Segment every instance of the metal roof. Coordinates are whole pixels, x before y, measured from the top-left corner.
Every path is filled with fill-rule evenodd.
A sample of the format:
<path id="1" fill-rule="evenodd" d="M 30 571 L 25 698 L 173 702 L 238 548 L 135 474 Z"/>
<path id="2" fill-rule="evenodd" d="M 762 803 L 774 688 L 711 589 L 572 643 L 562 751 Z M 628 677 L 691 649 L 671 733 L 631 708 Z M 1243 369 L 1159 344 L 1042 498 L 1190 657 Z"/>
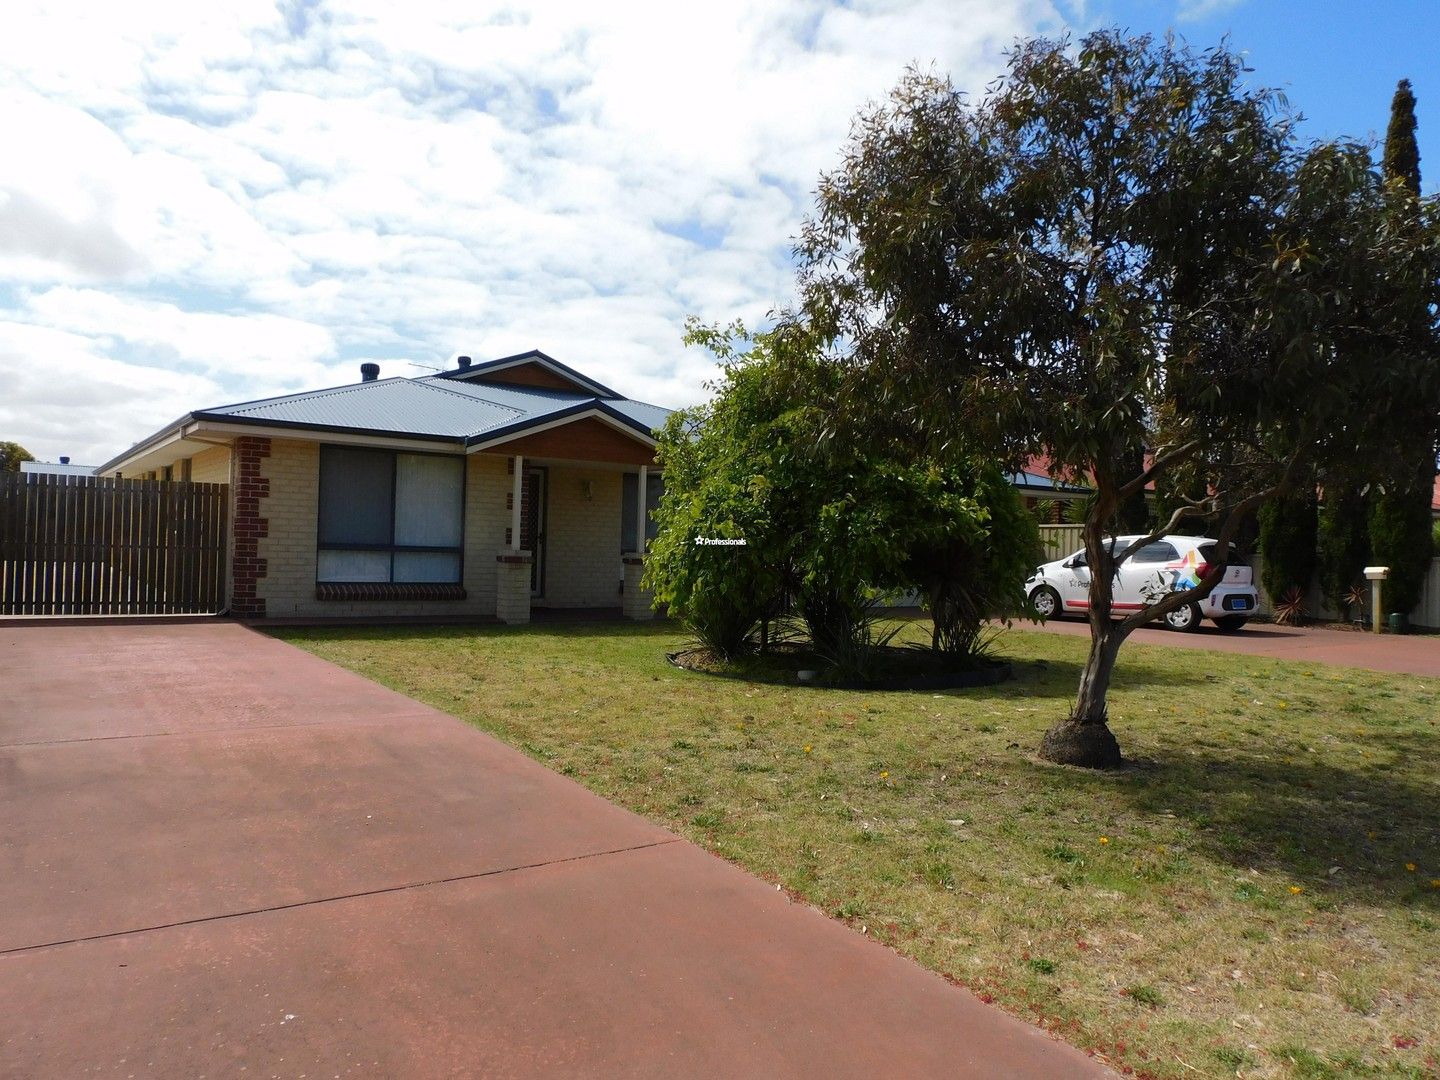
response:
<path id="1" fill-rule="evenodd" d="M 20 472 L 30 474 L 67 475 L 92 475 L 97 471 L 97 466 L 83 465 L 68 463 L 57 463 L 34 461 L 21 461 L 20 466 Z"/>
<path id="2" fill-rule="evenodd" d="M 1010 481 L 1014 487 L 1043 489 L 1065 494 L 1089 494 L 1091 489 L 1066 483 L 1043 474 L 1027 471 L 1018 471 L 1010 474 Z"/>
<path id="3" fill-rule="evenodd" d="M 516 434 L 543 423 L 596 410 L 648 438 L 665 420 L 671 410 L 622 398 L 499 383 L 466 382 L 435 375 L 412 378 L 391 378 L 204 409 L 191 414 L 192 419 L 310 428 L 413 438 L 448 439 L 473 442 Z"/>

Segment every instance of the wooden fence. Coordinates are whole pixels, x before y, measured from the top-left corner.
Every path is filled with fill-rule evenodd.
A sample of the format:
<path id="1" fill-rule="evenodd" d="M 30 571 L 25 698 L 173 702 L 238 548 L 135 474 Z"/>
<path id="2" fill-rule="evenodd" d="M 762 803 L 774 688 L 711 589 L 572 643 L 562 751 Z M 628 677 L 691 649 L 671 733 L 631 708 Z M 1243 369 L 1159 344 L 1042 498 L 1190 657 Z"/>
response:
<path id="1" fill-rule="evenodd" d="M 89 476 L 0 473 L 0 615 L 115 615 L 215 613 L 224 605 L 227 485 L 164 481 L 128 480 Z"/>
<path id="2" fill-rule="evenodd" d="M 1079 550 L 1085 545 L 1082 533 L 1083 526 L 1078 524 L 1065 524 L 1061 525 L 1040 525 L 1040 537 L 1044 553 L 1043 561 L 1048 562 L 1062 559 Z"/>

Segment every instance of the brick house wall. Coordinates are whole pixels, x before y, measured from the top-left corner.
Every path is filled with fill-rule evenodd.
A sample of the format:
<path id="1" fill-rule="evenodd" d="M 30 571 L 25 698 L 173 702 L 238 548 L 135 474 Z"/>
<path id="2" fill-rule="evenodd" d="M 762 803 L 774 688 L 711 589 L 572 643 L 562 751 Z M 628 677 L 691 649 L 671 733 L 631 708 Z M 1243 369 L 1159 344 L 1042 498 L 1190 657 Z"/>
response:
<path id="1" fill-rule="evenodd" d="M 269 506 L 270 484 L 263 467 L 271 452 L 270 438 L 243 436 L 234 441 L 232 456 L 231 516 L 229 606 L 231 613 L 243 617 L 262 617 L 268 614 L 266 600 L 261 583 L 269 576 L 264 544 L 269 532 Z"/>
<path id="2" fill-rule="evenodd" d="M 511 519 L 506 501 L 513 488 L 506 455 L 482 453 L 467 456 L 462 581 L 467 596 L 463 601 L 317 600 L 315 580 L 319 493 L 319 442 L 271 438 L 268 455 L 259 460 L 259 477 L 268 484 L 268 494 L 261 500 L 259 514 L 266 522 L 253 556 L 263 566 L 264 575 L 254 581 L 255 597 L 267 617 L 426 615 L 493 617 L 496 610 L 496 555 L 503 547 Z M 575 607 L 618 606 L 621 569 L 619 545 L 622 504 L 622 473 L 611 470 L 553 466 L 548 471 L 546 596 L 535 601 L 536 606 Z M 584 481 L 590 482 L 591 497 L 586 499 Z"/>
<path id="3" fill-rule="evenodd" d="M 228 446 L 216 446 L 199 452 L 190 459 L 190 480 L 199 483 L 231 483 L 231 454 Z"/>

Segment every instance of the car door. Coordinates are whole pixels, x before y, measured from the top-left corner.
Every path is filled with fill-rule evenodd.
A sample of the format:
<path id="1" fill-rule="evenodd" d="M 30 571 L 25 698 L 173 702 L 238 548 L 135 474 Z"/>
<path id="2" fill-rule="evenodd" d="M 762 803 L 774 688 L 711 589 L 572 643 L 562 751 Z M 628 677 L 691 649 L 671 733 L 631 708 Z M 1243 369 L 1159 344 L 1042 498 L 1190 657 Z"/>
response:
<path id="1" fill-rule="evenodd" d="M 1176 546 L 1168 541 L 1161 540 L 1147 544 L 1134 553 L 1120 568 L 1115 596 L 1115 607 L 1118 611 L 1132 612 L 1159 601 L 1173 589 L 1174 566 L 1181 559 Z"/>
<path id="2" fill-rule="evenodd" d="M 1065 611 L 1078 612 L 1088 611 L 1089 606 L 1090 570 L 1085 550 L 1081 549 L 1065 561 L 1065 574 L 1061 581 L 1060 591 Z M 1113 552 L 1114 539 L 1109 541 Z"/>
<path id="3" fill-rule="evenodd" d="M 1085 611 L 1088 607 L 1088 594 L 1090 579 L 1086 552 L 1082 549 L 1072 555 L 1063 563 L 1064 571 L 1059 583 L 1063 607 L 1068 611 Z"/>

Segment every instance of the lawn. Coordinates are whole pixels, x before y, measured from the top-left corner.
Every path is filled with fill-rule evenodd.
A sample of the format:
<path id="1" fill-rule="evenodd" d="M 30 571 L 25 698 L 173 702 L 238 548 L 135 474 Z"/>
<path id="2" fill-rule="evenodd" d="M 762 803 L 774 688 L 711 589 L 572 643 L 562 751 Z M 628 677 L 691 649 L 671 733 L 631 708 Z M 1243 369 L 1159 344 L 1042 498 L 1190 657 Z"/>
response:
<path id="1" fill-rule="evenodd" d="M 1086 645 L 1082 639 L 1010 630 L 997 648 L 1016 663 L 1016 680 L 995 687 L 937 693 L 859 692 L 764 684 L 674 670 L 663 657 L 685 640 L 675 626 L 547 625 L 524 628 L 336 628 L 278 631 L 282 638 L 473 723 L 592 789 L 690 838 L 983 996 L 1140 1075 L 1281 1077 L 1440 1076 L 1440 682 L 1222 654 L 1126 645 L 1111 702 L 1112 725 L 1135 766 L 1103 776 L 1040 763 L 1032 755 L 1046 726 L 1067 707 Z"/>

